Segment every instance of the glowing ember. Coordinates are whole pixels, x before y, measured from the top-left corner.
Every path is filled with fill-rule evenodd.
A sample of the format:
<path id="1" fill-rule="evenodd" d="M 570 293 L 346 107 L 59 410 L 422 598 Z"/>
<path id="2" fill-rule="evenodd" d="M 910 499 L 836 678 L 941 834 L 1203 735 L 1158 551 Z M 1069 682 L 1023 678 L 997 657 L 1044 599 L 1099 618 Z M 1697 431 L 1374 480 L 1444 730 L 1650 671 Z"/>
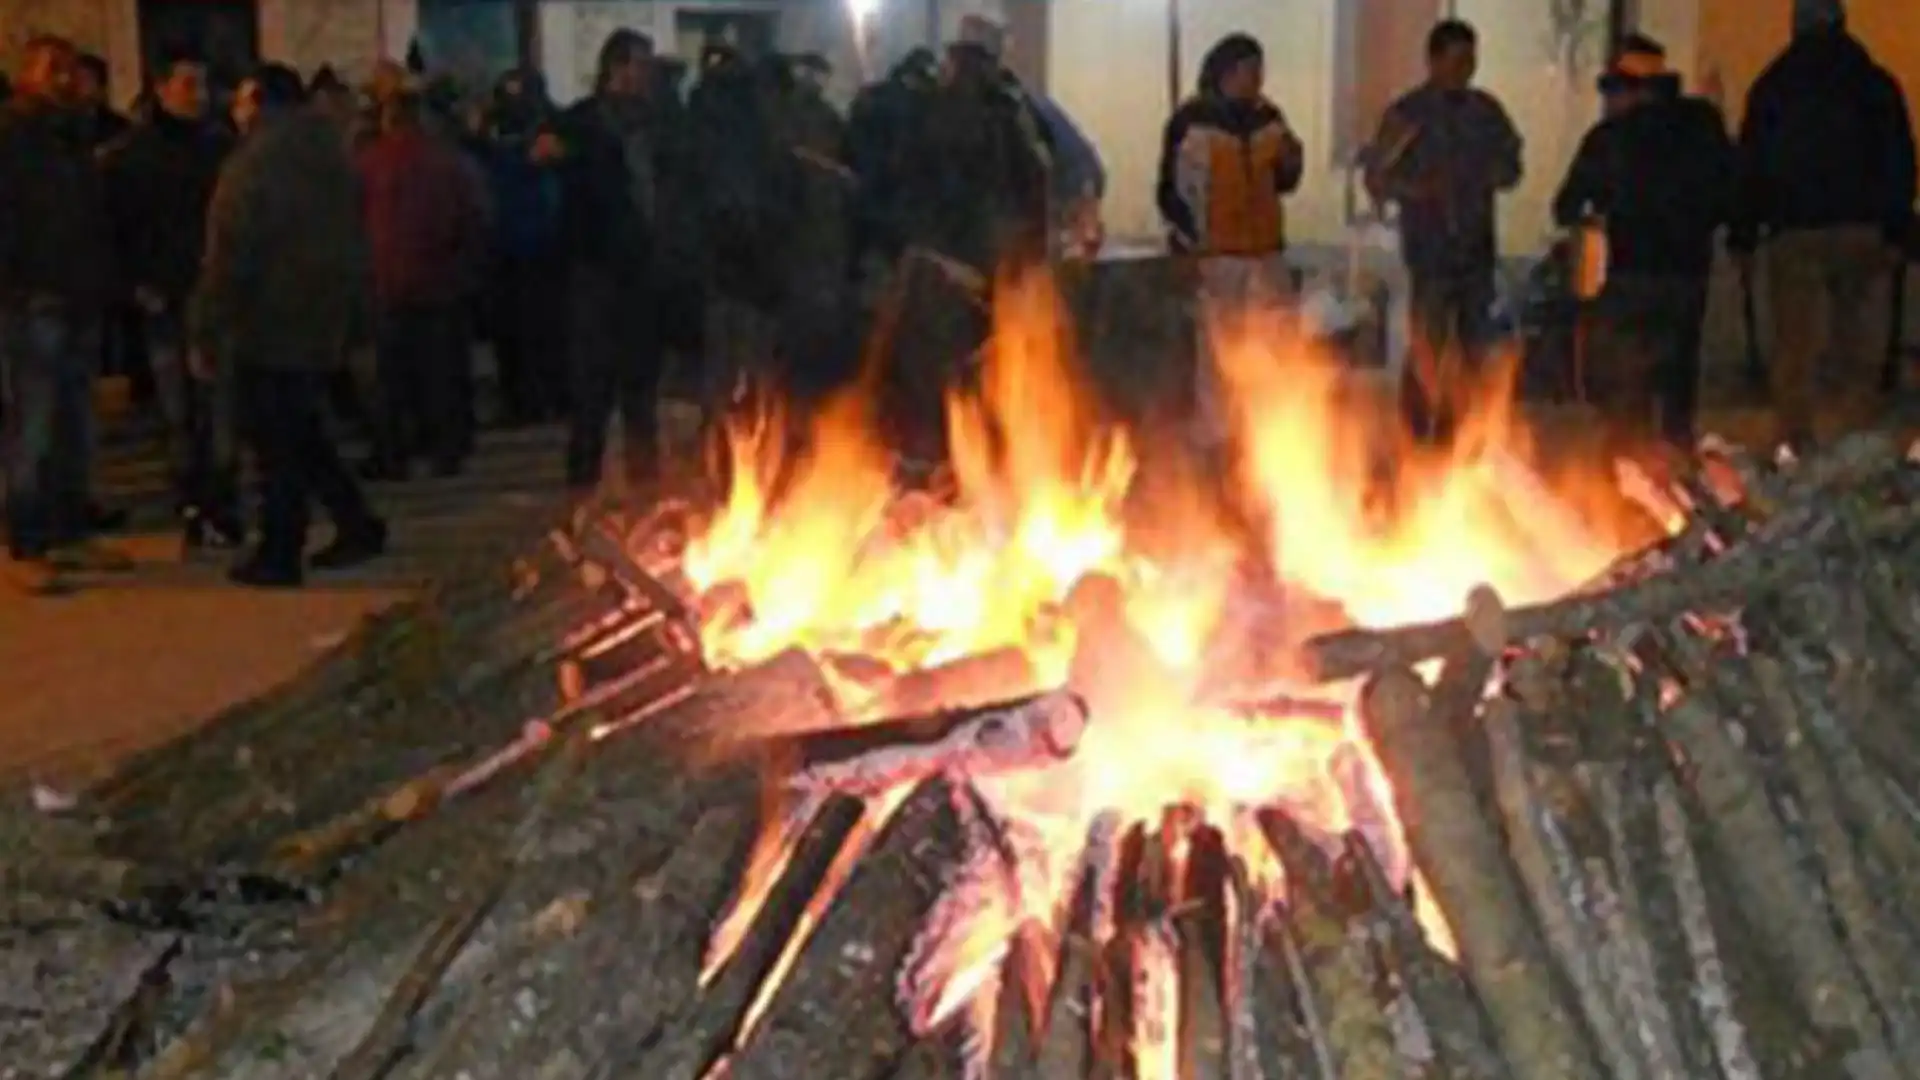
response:
<path id="1" fill-rule="evenodd" d="M 814 806 L 834 790 L 871 799 L 863 838 L 883 824 L 909 786 L 935 772 L 965 777 L 976 805 L 960 808 L 977 841 L 924 928 L 900 977 L 901 1010 L 920 1034 L 954 1021 L 990 1024 L 1014 939 L 1086 934 L 1101 948 L 1118 937 L 1129 956 L 1133 1051 L 1141 1075 L 1177 1075 L 1179 941 L 1169 912 L 1127 915 L 1114 911 L 1121 833 L 1147 822 L 1170 866 L 1167 904 L 1177 906 L 1189 841 L 1202 822 L 1220 830 L 1247 894 L 1263 909 L 1284 898 L 1284 875 L 1253 820 L 1256 810 L 1279 807 L 1331 852 L 1350 829 L 1366 838 L 1395 887 L 1411 869 L 1387 781 L 1351 713 L 1352 688 L 1310 688 L 1317 705 L 1263 709 L 1229 701 L 1286 701 L 1292 642 L 1345 623 L 1394 624 L 1448 616 L 1483 582 L 1514 603 L 1548 599 L 1595 577 L 1621 548 L 1604 523 L 1617 500 L 1605 478 L 1542 474 L 1496 386 L 1448 456 L 1399 444 L 1384 405 L 1277 327 L 1240 314 L 1218 319 L 1222 381 L 1232 400 L 1233 459 L 1209 464 L 1162 440 L 1103 421 L 1075 371 L 1049 283 L 1028 279 L 1002 290 L 997 328 L 976 388 L 950 394 L 951 498 L 895 490 L 890 461 L 857 393 L 830 402 L 803 430 L 771 410 L 731 429 L 728 498 L 689 542 L 681 570 L 700 596 L 706 654 L 718 665 L 751 663 L 798 644 L 840 675 L 852 714 L 877 721 L 901 702 L 956 704 L 973 693 L 1040 696 L 874 757 L 836 758 L 831 748 L 802 753 L 740 891 L 710 944 L 707 975 L 725 964 L 779 875 Z M 838 864 L 809 909 L 801 939 L 850 867 Z M 966 671 L 991 669 L 992 689 L 966 686 Z M 1092 914 L 1068 929 L 1079 894 Z M 1423 907 L 1436 941 L 1451 937 Z M 1239 911 L 1251 934 L 1260 913 Z"/>

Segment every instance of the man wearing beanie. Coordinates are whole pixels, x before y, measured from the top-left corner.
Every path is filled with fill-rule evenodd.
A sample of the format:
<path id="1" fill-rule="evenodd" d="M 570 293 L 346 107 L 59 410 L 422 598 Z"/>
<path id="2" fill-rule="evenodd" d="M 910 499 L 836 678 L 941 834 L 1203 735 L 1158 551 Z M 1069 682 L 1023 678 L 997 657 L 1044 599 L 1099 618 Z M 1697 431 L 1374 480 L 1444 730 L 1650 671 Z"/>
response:
<path id="1" fill-rule="evenodd" d="M 1911 226 L 1917 181 L 1914 142 L 1902 88 L 1847 30 L 1840 0 L 1795 0 L 1793 41 L 1760 75 L 1749 94 L 1739 140 L 1739 200 L 1729 247 L 1744 260 L 1763 242 L 1773 321 L 1770 391 L 1781 438 L 1799 444 L 1814 439 L 1816 418 L 1831 414 L 1843 430 L 1872 421 L 1880 408 L 1879 385 L 1891 311 L 1894 270 Z"/>
<path id="2" fill-rule="evenodd" d="M 1599 84 L 1606 116 L 1584 137 L 1552 206 L 1558 224 L 1573 228 L 1594 215 L 1603 221 L 1608 255 L 1606 282 L 1589 313 L 1583 388 L 1602 413 L 1618 452 L 1645 450 L 1657 435 L 1682 448 L 1692 445 L 1701 330 L 1717 229 L 1723 225 L 1733 189 L 1734 150 L 1720 111 L 1705 100 L 1681 94 L 1681 76 L 1666 69 L 1664 49 L 1651 38 L 1630 34 Z"/>

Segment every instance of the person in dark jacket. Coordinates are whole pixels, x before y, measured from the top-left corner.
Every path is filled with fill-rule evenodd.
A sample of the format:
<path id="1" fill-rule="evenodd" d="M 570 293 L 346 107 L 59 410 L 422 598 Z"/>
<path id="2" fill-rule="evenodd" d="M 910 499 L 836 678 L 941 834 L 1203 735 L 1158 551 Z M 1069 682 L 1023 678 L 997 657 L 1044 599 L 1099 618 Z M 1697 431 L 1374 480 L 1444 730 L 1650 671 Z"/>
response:
<path id="1" fill-rule="evenodd" d="M 698 179 L 698 216 L 707 251 L 704 394 L 711 408 L 720 409 L 744 381 L 773 378 L 789 229 L 794 207 L 788 198 L 800 164 L 778 143 L 776 105 L 783 91 L 784 72 L 750 62 L 730 46 L 712 43 L 702 51 L 699 81 L 690 98 L 688 115 Z"/>
<path id="2" fill-rule="evenodd" d="M 75 90 L 87 130 L 87 138 L 96 150 L 105 147 L 125 133 L 130 126 L 130 120 L 111 106 L 110 68 L 105 59 L 94 53 L 82 53 L 77 60 Z"/>
<path id="3" fill-rule="evenodd" d="M 224 420 L 207 390 L 187 372 L 185 312 L 199 273 L 206 228 L 207 207 L 230 144 L 224 133 L 207 119 L 207 68 L 198 58 L 181 55 L 166 61 L 155 82 L 155 107 L 150 118 L 136 125 L 110 146 L 105 159 L 109 192 L 124 278 L 142 315 L 142 330 L 156 378 L 158 397 L 169 429 L 176 498 L 188 549 L 234 546 L 242 539 L 231 458 L 221 459 L 216 426 Z"/>
<path id="4" fill-rule="evenodd" d="M 869 257 L 889 267 L 906 245 L 906 224 L 910 211 L 906 189 L 907 155 L 938 84 L 938 61 L 931 51 L 922 47 L 909 53 L 881 79 L 862 88 L 851 104 L 848 120 L 848 160 L 858 180 L 855 217 L 857 261 Z"/>
<path id="5" fill-rule="evenodd" d="M 1891 314 L 1894 272 L 1911 228 L 1916 190 L 1916 153 L 1907 104 L 1900 85 L 1847 30 L 1840 0 L 1796 0 L 1794 40 L 1761 74 L 1749 92 L 1739 138 L 1739 206 L 1729 245 L 1744 262 L 1764 239 L 1773 323 L 1769 381 L 1781 439 L 1802 444 L 1816 437 L 1816 419 L 1829 412 L 1843 429 L 1871 422 L 1880 408 L 1879 388 Z"/>
<path id="6" fill-rule="evenodd" d="M 1048 178 L 1046 162 L 1034 137 L 1033 121 L 1022 102 L 1007 92 L 997 59 L 979 43 L 963 42 L 949 46 L 941 84 L 928 103 L 906 159 L 910 243 L 954 260 L 989 278 L 1010 266 L 1027 264 L 1044 257 L 1046 246 Z"/>
<path id="7" fill-rule="evenodd" d="M 1602 411 L 1621 449 L 1640 449 L 1656 431 L 1680 449 L 1692 446 L 1701 334 L 1716 233 L 1726 219 L 1733 193 L 1734 149 L 1721 113 L 1709 102 L 1682 94 L 1680 76 L 1664 68 L 1664 50 L 1653 40 L 1634 34 L 1599 84 L 1607 114 L 1582 140 L 1552 206 L 1556 221 L 1571 228 L 1596 215 L 1603 220 L 1607 253 L 1607 278 L 1591 313 L 1583 373 L 1589 398 Z"/>
<path id="8" fill-rule="evenodd" d="M 494 207 L 492 297 L 489 307 L 493 345 L 500 376 L 505 422 L 514 427 L 555 417 L 565 397 L 563 337 L 559 326 L 564 285 L 559 243 L 561 180 L 552 166 L 536 160 L 531 149 L 541 130 L 552 121 L 554 111 L 540 73 L 523 68 L 506 73 L 496 84 L 476 146 L 490 183 Z"/>
<path id="9" fill-rule="evenodd" d="M 590 495 L 599 485 L 607 444 L 607 428 L 617 410 L 622 422 L 626 478 L 633 487 L 651 487 L 657 472 L 658 403 L 663 364 L 656 256 L 656 213 L 664 182 L 678 166 L 667 110 L 654 107 L 653 42 L 635 31 L 618 30 L 601 47 L 592 95 L 569 108 L 534 149 L 539 159 L 557 163 L 561 179 L 562 244 L 569 271 L 571 314 L 568 326 L 572 409 L 566 464 L 568 484 L 578 496 Z"/>
<path id="10" fill-rule="evenodd" d="M 486 241 L 482 194 L 458 147 L 426 131 L 419 96 L 401 93 L 384 106 L 381 133 L 356 156 L 366 234 L 371 254 L 377 368 L 382 398 L 370 473 L 384 479 L 405 479 L 415 457 L 427 457 L 436 476 L 457 476 L 466 457 L 472 419 L 461 382 L 470 352 L 466 303 L 483 261 Z"/>
<path id="11" fill-rule="evenodd" d="M 75 90 L 76 49 L 62 38 L 40 37 L 26 44 L 13 96 L 0 113 L 0 293 L 0 363 L 8 403 L 4 441 L 9 546 L 14 558 L 33 573 L 33 587 L 54 586 L 59 566 L 68 561 L 103 563 L 110 558 L 83 543 L 94 525 L 88 497 L 93 459 L 91 381 L 100 353 L 101 320 L 115 294 L 117 272 L 104 187 Z"/>
<path id="12" fill-rule="evenodd" d="M 190 308 L 191 364 L 199 378 L 230 382 L 241 428 L 256 455 L 261 491 L 258 547 L 229 572 L 235 583 L 268 588 L 298 587 L 306 569 L 341 569 L 379 556 L 387 544 L 387 526 L 374 513 L 331 441 L 322 414 L 330 376 L 343 366 L 350 341 L 365 333 L 371 318 L 368 252 L 353 161 L 328 118 L 306 107 L 300 76 L 282 65 L 267 64 L 243 82 L 234 101 L 234 120 L 243 137 L 221 172 L 208 213 L 207 248 Z M 311 500 L 319 502 L 334 522 L 334 540 L 304 561 Z"/>
<path id="13" fill-rule="evenodd" d="M 1477 33 L 1468 23 L 1451 19 L 1436 24 L 1427 41 L 1428 80 L 1387 108 L 1375 138 L 1365 153 L 1366 187 L 1376 201 L 1397 203 L 1403 257 L 1411 279 L 1412 345 L 1401 388 L 1402 404 L 1414 433 L 1436 439 L 1448 438 L 1488 341 L 1498 250 L 1495 233 L 1495 198 L 1520 184 L 1522 139 L 1496 97 L 1472 84 L 1477 70 Z"/>

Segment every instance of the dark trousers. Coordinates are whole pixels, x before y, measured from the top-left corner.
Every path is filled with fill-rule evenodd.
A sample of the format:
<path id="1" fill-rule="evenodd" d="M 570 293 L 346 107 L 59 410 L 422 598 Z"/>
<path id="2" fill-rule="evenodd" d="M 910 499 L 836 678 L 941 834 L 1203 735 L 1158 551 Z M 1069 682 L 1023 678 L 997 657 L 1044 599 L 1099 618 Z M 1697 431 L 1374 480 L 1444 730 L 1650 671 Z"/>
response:
<path id="1" fill-rule="evenodd" d="M 237 516 L 236 467 L 230 440 L 231 408 L 224 399 L 225 387 L 193 378 L 187 362 L 188 347 L 181 318 L 172 311 L 147 316 L 143 327 L 158 403 L 167 425 L 169 456 L 178 510 L 229 523 Z"/>
<path id="2" fill-rule="evenodd" d="M 463 461 L 471 449 L 472 425 L 469 342 L 464 308 L 458 302 L 399 306 L 381 313 L 377 329 L 376 364 L 381 399 L 374 443 L 376 457 L 396 467 L 424 455 L 439 467 L 453 468 Z"/>
<path id="3" fill-rule="evenodd" d="M 654 480 L 658 447 L 658 403 L 663 361 L 657 296 L 643 284 L 623 282 L 595 270 L 577 268 L 571 279 L 569 338 L 571 415 L 566 467 L 568 484 L 577 490 L 596 487 L 601 477 L 610 421 L 617 410 L 622 422 L 624 465 L 629 483 L 643 486 Z"/>
<path id="4" fill-rule="evenodd" d="M 1691 446 L 1700 372 L 1700 342 L 1706 303 L 1706 282 L 1699 278 L 1614 274 L 1587 313 L 1582 375 L 1587 398 L 1600 412 L 1613 442 L 1623 451 L 1642 447 L 1658 436 L 1681 446 Z"/>
<path id="5" fill-rule="evenodd" d="M 559 414 L 568 398 L 565 330 L 564 265 L 552 256 L 504 256 L 496 267 L 487 313 L 498 368 L 504 415 L 511 422 L 540 421 Z"/>
<path id="6" fill-rule="evenodd" d="M 321 404 L 326 400 L 327 373 L 282 372 L 243 368 L 235 372 L 237 401 L 243 429 L 256 457 L 260 479 L 260 560 L 276 569 L 297 570 L 303 557 L 310 518 L 310 501 L 317 501 L 326 511 L 341 536 L 361 535 L 373 527 L 374 518 L 359 486 L 343 464 L 327 430 Z"/>
<path id="7" fill-rule="evenodd" d="M 1491 309 L 1494 298 L 1492 270 L 1444 274 L 1411 274 L 1409 354 L 1402 376 L 1401 399 L 1403 414 L 1415 438 L 1441 442 L 1449 440 L 1462 412 L 1475 392 L 1484 354 L 1491 341 Z"/>
<path id="8" fill-rule="evenodd" d="M 4 463 L 7 495 L 6 512 L 10 546 L 17 557 L 39 557 L 51 548 L 80 539 L 86 532 L 94 445 L 91 391 L 93 372 L 100 356 L 99 319 L 63 306 L 47 305 L 0 313 L 0 393 L 7 401 L 4 430 L 0 430 L 0 458 Z"/>

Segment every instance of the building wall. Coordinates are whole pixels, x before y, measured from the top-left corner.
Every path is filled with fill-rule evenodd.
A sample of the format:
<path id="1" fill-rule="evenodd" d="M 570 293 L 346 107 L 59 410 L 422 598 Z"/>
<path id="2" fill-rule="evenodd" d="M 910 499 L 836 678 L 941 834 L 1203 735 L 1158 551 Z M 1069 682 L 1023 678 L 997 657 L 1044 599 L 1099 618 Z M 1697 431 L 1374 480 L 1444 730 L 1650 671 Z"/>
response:
<path id="1" fill-rule="evenodd" d="M 416 27 L 416 0 L 259 0 L 259 44 L 262 57 L 292 64 L 305 74 L 330 63 L 347 78 L 362 77 L 382 55 L 401 57 Z M 50 32 L 68 38 L 84 49 L 102 54 L 110 63 L 114 95 L 123 104 L 138 93 L 141 70 L 137 0 L 0 0 L 0 70 L 17 66 L 20 45 L 32 37 Z"/>
<path id="2" fill-rule="evenodd" d="M 1511 254 L 1539 251 L 1550 230 L 1549 203 L 1576 144 L 1598 113 L 1593 81 L 1604 56 L 1605 0 L 1453 0 L 1452 10 L 1481 31 L 1481 83 L 1504 102 L 1526 141 L 1524 183 L 1501 203 L 1502 247 Z M 1161 126 L 1170 109 L 1167 71 L 1170 25 L 1166 0 L 1054 0 L 1047 63 L 1049 90 L 1087 127 L 1107 158 L 1111 184 L 1106 210 L 1110 233 L 1150 237 L 1160 231 L 1151 191 Z M 1289 232 L 1298 243 L 1338 243 L 1347 235 L 1350 171 L 1336 157 L 1339 82 L 1334 50 L 1350 39 L 1338 26 L 1341 0 L 1180 0 L 1180 94 L 1191 91 L 1203 52 L 1224 34 L 1240 30 L 1257 36 L 1268 50 L 1268 90 L 1307 145 L 1309 166 L 1300 192 L 1288 201 Z M 1639 24 L 1667 45 L 1677 65 L 1691 68 L 1702 34 L 1699 0 L 1641 0 Z M 1555 22 L 1554 10 L 1580 14 Z"/>

